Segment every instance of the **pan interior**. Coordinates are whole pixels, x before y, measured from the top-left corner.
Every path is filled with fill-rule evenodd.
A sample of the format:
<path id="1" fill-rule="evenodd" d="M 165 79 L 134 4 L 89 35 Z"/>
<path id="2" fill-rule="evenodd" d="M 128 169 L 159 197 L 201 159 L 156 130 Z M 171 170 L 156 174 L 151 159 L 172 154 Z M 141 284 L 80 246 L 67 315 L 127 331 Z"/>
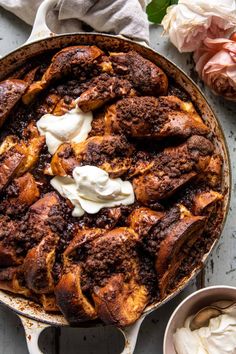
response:
<path id="1" fill-rule="evenodd" d="M 198 88 L 187 75 L 182 72 L 179 68 L 167 59 L 151 49 L 131 41 L 107 35 L 95 34 L 71 34 L 57 36 L 42 40 L 33 43 L 22 47 L 1 59 L 0 78 L 3 79 L 25 62 L 38 54 L 72 45 L 93 45 L 95 44 L 102 49 L 109 51 L 123 51 L 134 50 L 161 67 L 165 72 L 171 78 L 188 93 L 192 101 L 206 123 L 214 133 L 214 142 L 217 149 L 223 157 L 224 163 L 223 168 L 222 189 L 224 193 L 223 218 L 222 225 L 218 232 L 219 238 L 223 227 L 228 210 L 229 203 L 230 183 L 230 168 L 228 152 L 224 136 L 220 125 L 205 98 Z M 18 313 L 31 318 L 54 325 L 67 325 L 66 321 L 61 315 L 49 314 L 45 312 L 41 307 L 30 301 L 17 296 L 12 295 L 0 290 L 0 301 L 7 306 Z M 173 297 L 186 286 L 193 277 L 199 272 L 199 268 L 193 270 L 189 277 L 184 279 L 177 289 L 163 301 L 149 306 L 146 310 L 147 313 L 163 304 Z M 208 253 L 203 256 L 202 263 L 206 261 L 216 243 L 216 240 L 212 245 Z"/>

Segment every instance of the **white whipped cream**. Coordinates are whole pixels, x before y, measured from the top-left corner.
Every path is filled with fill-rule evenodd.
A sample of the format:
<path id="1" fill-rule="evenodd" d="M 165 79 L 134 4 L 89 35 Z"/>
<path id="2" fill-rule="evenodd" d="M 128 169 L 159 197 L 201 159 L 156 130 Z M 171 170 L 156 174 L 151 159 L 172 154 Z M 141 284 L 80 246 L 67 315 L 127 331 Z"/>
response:
<path id="1" fill-rule="evenodd" d="M 183 328 L 178 329 L 174 335 L 174 343 L 177 354 L 236 354 L 236 316 L 232 314 L 224 314 L 210 320 L 208 327 L 203 327 L 197 330 L 191 331 L 189 326 L 191 320 L 193 316 L 188 317 L 186 320 Z"/>
<path id="2" fill-rule="evenodd" d="M 69 199 L 74 206 L 74 209 L 72 215 L 76 217 L 82 216 L 86 212 L 90 214 L 94 214 L 104 207 L 113 207 L 119 205 L 128 205 L 134 203 L 134 193 L 132 185 L 129 181 L 123 181 L 119 178 L 111 179 L 106 171 L 94 166 L 86 165 L 81 167 L 77 167 L 72 171 L 73 178 L 67 176 L 65 177 L 56 176 L 51 181 L 51 185 L 64 197 Z"/>
<path id="3" fill-rule="evenodd" d="M 40 134 L 46 136 L 46 143 L 48 150 L 50 154 L 54 154 L 60 145 L 65 142 L 80 142 L 84 141 L 88 137 L 88 133 L 91 131 L 92 127 L 91 125 L 93 117 L 92 112 L 83 113 L 77 106 L 75 108 L 60 116 L 56 116 L 52 114 L 45 114 L 38 120 L 36 124 Z"/>

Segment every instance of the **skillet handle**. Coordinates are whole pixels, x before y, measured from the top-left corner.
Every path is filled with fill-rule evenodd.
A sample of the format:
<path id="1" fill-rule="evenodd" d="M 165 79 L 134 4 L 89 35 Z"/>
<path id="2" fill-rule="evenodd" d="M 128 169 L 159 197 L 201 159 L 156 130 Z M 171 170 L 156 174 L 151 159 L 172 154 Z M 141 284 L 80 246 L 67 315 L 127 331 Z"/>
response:
<path id="1" fill-rule="evenodd" d="M 29 354 L 43 354 L 39 347 L 38 342 L 40 334 L 47 328 L 51 326 L 50 325 L 27 318 L 21 315 L 18 315 L 21 321 L 25 331 L 25 336 Z M 124 337 L 125 341 L 125 346 L 121 354 L 133 354 L 135 349 L 136 344 L 141 324 L 146 316 L 144 315 L 134 324 L 130 326 L 123 329 L 119 329 L 122 333 Z"/>
<path id="2" fill-rule="evenodd" d="M 125 339 L 125 346 L 121 354 L 133 354 L 135 349 L 136 344 L 140 328 L 141 325 L 145 317 L 146 316 L 142 316 L 137 322 L 132 325 L 123 329 L 119 329 L 122 333 Z"/>
<path id="3" fill-rule="evenodd" d="M 40 335 L 43 331 L 45 329 L 50 326 L 50 325 L 27 318 L 21 315 L 18 315 L 21 321 L 25 331 L 26 342 L 27 344 L 29 354 L 43 354 L 41 350 L 39 349 L 38 340 Z"/>
<path id="4" fill-rule="evenodd" d="M 24 44 L 28 44 L 37 40 L 55 35 L 48 27 L 46 23 L 46 17 L 49 10 L 54 8 L 57 4 L 59 0 L 44 0 L 40 5 L 37 11 L 33 26 L 32 31 L 28 39 Z"/>

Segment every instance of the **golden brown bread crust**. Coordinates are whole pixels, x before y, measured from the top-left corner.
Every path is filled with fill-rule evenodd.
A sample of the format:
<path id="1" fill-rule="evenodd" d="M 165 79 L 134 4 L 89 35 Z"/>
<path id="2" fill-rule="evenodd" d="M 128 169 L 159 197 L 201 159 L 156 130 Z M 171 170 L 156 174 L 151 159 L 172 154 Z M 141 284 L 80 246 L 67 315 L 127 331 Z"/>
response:
<path id="1" fill-rule="evenodd" d="M 61 101 L 65 101 L 62 99 L 61 100 L 61 96 L 55 93 L 49 93 L 42 102 L 37 109 L 37 114 L 39 114 L 39 116 L 52 113 L 56 115 L 57 115 L 56 111 L 59 106 Z"/>
<path id="2" fill-rule="evenodd" d="M 70 243 L 66 249 L 64 253 L 65 263 L 67 258 L 73 257 L 73 255 L 75 255 L 77 250 L 86 244 L 93 241 L 101 236 L 105 234 L 105 230 L 97 228 L 90 228 L 92 229 L 79 230 Z"/>
<path id="3" fill-rule="evenodd" d="M 24 275 L 27 287 L 36 293 L 40 294 L 51 293 L 54 289 L 54 282 L 52 274 L 52 269 L 55 261 L 56 255 L 56 248 L 58 241 L 58 235 L 50 233 L 45 237 L 44 237 L 40 243 L 35 247 L 28 251 L 23 263 Z"/>
<path id="4" fill-rule="evenodd" d="M 182 262 L 185 257 L 183 250 L 185 243 L 190 248 L 196 241 L 201 235 L 204 229 L 206 218 L 202 216 L 194 216 L 184 207 L 180 205 L 180 219 L 173 223 L 167 231 L 164 238 L 160 243 L 159 250 L 156 255 L 156 260 L 155 265 L 157 273 L 159 280 L 159 287 L 162 299 L 165 295 L 167 290 L 172 280 L 176 275 Z"/>
<path id="5" fill-rule="evenodd" d="M 53 111 L 53 115 L 60 116 L 66 113 L 70 110 L 74 108 L 75 108 L 75 104 L 76 104 L 74 100 L 70 100 L 69 103 L 65 102 L 65 99 L 63 98 L 58 101 L 57 102 L 56 106 L 54 106 Z"/>
<path id="6" fill-rule="evenodd" d="M 182 219 L 174 225 L 171 229 L 171 231 L 160 244 L 160 250 L 157 255 L 156 267 L 159 277 L 162 277 L 169 265 L 169 261 L 176 263 L 174 256 L 178 253 L 180 249 L 187 240 L 192 241 L 189 237 L 193 236 L 193 233 L 197 231 L 199 237 L 204 224 L 205 217 L 195 216 L 190 216 Z"/>
<path id="7" fill-rule="evenodd" d="M 10 220 L 9 218 L 4 216 L 0 216 L 0 267 L 6 267 L 18 265 L 22 263 L 23 259 L 22 255 L 18 254 L 16 244 L 16 240 L 14 239 L 14 235 L 17 235 L 18 224 L 15 220 Z"/>
<path id="8" fill-rule="evenodd" d="M 193 213 L 196 215 L 204 215 L 205 212 L 213 205 L 217 202 L 222 200 L 223 199 L 223 195 L 215 191 L 211 190 L 209 191 L 207 191 L 199 193 L 194 197 L 193 204 Z"/>
<path id="9" fill-rule="evenodd" d="M 7 184 L 16 176 L 19 169 L 25 157 L 26 156 L 22 153 L 17 151 L 13 147 L 6 152 L 0 156 L 0 163 L 1 161 L 0 170 L 0 190 L 1 190 L 6 187 Z"/>
<path id="10" fill-rule="evenodd" d="M 155 211 L 145 207 L 141 207 L 136 209 L 129 215 L 128 219 L 128 223 L 131 228 L 141 237 L 147 235 L 151 228 L 156 224 L 163 218 L 164 214 L 165 213 L 161 212 Z"/>
<path id="11" fill-rule="evenodd" d="M 136 138 L 149 138 L 163 139 L 167 137 L 176 137 L 187 138 L 191 135 L 205 135 L 209 133 L 209 129 L 203 122 L 195 110 L 190 102 L 185 103 L 176 97 L 171 96 L 157 98 L 153 97 L 138 97 L 126 98 L 109 107 L 106 113 L 105 120 L 105 130 L 107 134 L 124 134 Z"/>
<path id="12" fill-rule="evenodd" d="M 35 123 L 30 123 L 25 129 L 22 135 L 24 138 L 20 140 L 15 136 L 7 136 L 3 142 L 0 147 L 0 191 L 6 187 L 11 180 L 15 177 L 21 176 L 26 172 L 34 168 L 37 163 L 39 159 L 40 153 L 44 145 L 45 139 L 43 136 L 40 136 L 38 131 L 34 124 Z"/>
<path id="13" fill-rule="evenodd" d="M 1 127 L 12 110 L 19 100 L 20 100 L 28 86 L 28 83 L 22 80 L 14 79 L 11 79 L 0 82 L 0 127 Z"/>
<path id="14" fill-rule="evenodd" d="M 116 77 L 112 77 L 107 74 L 102 74 L 93 80 L 89 86 L 89 88 L 80 95 L 78 102 L 78 107 L 84 112 L 93 111 L 98 108 L 104 105 L 111 100 L 115 98 L 118 98 L 135 95 L 135 91 L 132 87 L 131 83 L 128 80 L 120 79 Z"/>
<path id="15" fill-rule="evenodd" d="M 39 66 L 37 66 L 31 70 L 29 72 L 28 71 L 24 77 L 24 81 L 28 83 L 28 85 L 32 84 L 35 79 L 36 74 L 39 69 Z"/>
<path id="16" fill-rule="evenodd" d="M 209 163 L 204 172 L 204 173 L 199 176 L 199 180 L 207 181 L 210 187 L 212 188 L 216 188 L 219 184 L 221 179 L 222 173 L 222 167 L 223 163 L 222 158 L 220 155 L 214 154 L 211 158 Z"/>
<path id="17" fill-rule="evenodd" d="M 96 136 L 88 138 L 87 140 L 81 143 L 62 144 L 53 156 L 51 162 L 51 167 L 53 174 L 63 176 L 71 174 L 73 169 L 77 166 L 84 165 L 94 165 L 99 167 L 106 171 L 113 178 L 119 177 L 127 173 L 131 166 L 131 156 L 134 150 L 132 145 L 122 136 L 113 136 L 105 135 L 103 136 Z"/>
<path id="18" fill-rule="evenodd" d="M 50 225 L 50 216 L 60 205 L 60 200 L 58 196 L 55 192 L 51 192 L 46 194 L 40 199 L 33 204 L 29 209 L 28 218 L 28 232 L 30 235 L 30 240 L 31 248 L 37 244 L 45 237 L 53 234 Z"/>
<path id="19" fill-rule="evenodd" d="M 137 200 L 146 205 L 171 196 L 181 187 L 207 168 L 213 151 L 213 144 L 207 139 L 200 136 L 192 136 L 187 141 L 187 142 L 175 147 L 166 148 L 155 160 L 153 168 L 149 171 L 138 177 L 133 180 L 133 184 L 134 190 Z"/>
<path id="20" fill-rule="evenodd" d="M 47 194 L 30 206 L 25 223 L 17 220 L 12 220 L 8 217 L 4 216 L 0 216 L 0 266 L 8 266 L 21 264 L 29 248 L 34 250 L 34 256 L 36 257 L 41 248 L 44 244 L 44 241 L 35 251 L 33 248 L 35 246 L 45 237 L 54 235 L 50 226 L 50 216 L 60 205 L 60 200 L 56 193 L 52 192 Z M 64 220 L 59 219 L 60 223 Z"/>
<path id="21" fill-rule="evenodd" d="M 135 51 L 131 51 L 127 53 L 110 53 L 110 61 L 111 59 L 113 69 L 116 74 L 124 77 L 131 82 L 136 89 L 145 95 L 151 95 L 155 96 L 164 95 L 167 93 L 168 85 L 168 81 L 167 77 L 163 71 L 153 63 L 148 60 L 144 58 Z"/>
<path id="22" fill-rule="evenodd" d="M 27 297 L 33 297 L 33 295 L 31 291 L 25 286 L 24 282 L 24 278 L 22 269 L 21 265 L 16 267 L 12 267 L 4 268 L 0 270 L 0 289 L 8 291 L 14 293 L 26 296 Z"/>
<path id="23" fill-rule="evenodd" d="M 100 49 L 95 46 L 72 46 L 63 49 L 54 55 L 50 65 L 42 77 L 40 81 L 33 82 L 23 97 L 23 102 L 28 105 L 36 96 L 40 92 L 44 89 L 53 81 L 60 79 L 60 78 L 73 72 L 73 68 L 77 66 L 83 68 L 84 66 L 89 67 L 100 57 L 101 57 L 103 53 Z"/>
<path id="24" fill-rule="evenodd" d="M 50 165 L 51 175 L 65 176 L 69 174 L 72 174 L 73 169 L 79 165 L 77 161 L 73 147 L 76 145 L 68 143 L 63 143 L 65 144 L 60 145 L 55 153 L 52 157 Z M 81 151 L 84 144 L 82 145 L 77 144 L 77 145 L 81 146 Z"/>
<path id="25" fill-rule="evenodd" d="M 58 306 L 71 325 L 81 322 L 95 319 L 97 317 L 97 313 L 94 307 L 91 303 L 82 292 L 80 279 L 81 275 L 81 270 L 80 266 L 73 266 L 67 273 L 63 274 L 60 280 L 55 289 L 55 293 Z"/>
<path id="26" fill-rule="evenodd" d="M 105 322 L 125 326 L 134 322 L 147 305 L 149 298 L 149 294 L 146 286 L 140 283 L 139 278 L 139 260 L 137 255 L 134 251 L 135 244 L 138 242 L 138 236 L 132 229 L 123 227 L 108 231 L 101 229 L 92 229 L 79 231 L 70 244 L 64 253 L 64 272 L 55 290 L 57 301 L 61 310 L 68 321 L 72 324 L 84 320 L 92 319 L 96 317 L 98 312 L 100 318 Z M 95 304 L 95 308 L 83 292 L 83 285 L 85 290 L 89 278 L 93 282 L 93 286 L 89 290 Z"/>
<path id="27" fill-rule="evenodd" d="M 37 163 L 39 159 L 40 154 L 45 142 L 45 137 L 40 135 L 34 123 L 32 121 L 25 129 L 22 134 L 25 138 L 24 140 L 20 141 L 19 148 L 17 144 L 16 146 L 20 151 L 24 151 L 25 157 L 23 164 L 19 170 L 17 174 L 18 176 L 34 168 Z"/>
<path id="28" fill-rule="evenodd" d="M 22 176 L 14 179 L 12 183 L 7 190 L 6 193 L 7 198 L 0 202 L 0 210 L 4 211 L 5 210 L 7 214 L 16 214 L 25 210 L 31 205 L 39 198 L 40 194 L 39 189 L 36 182 L 34 178 L 31 173 L 27 173 Z"/>
<path id="29" fill-rule="evenodd" d="M 60 310 L 56 302 L 56 298 L 54 294 L 41 294 L 39 297 L 39 301 L 41 304 L 43 308 L 46 312 L 59 312 Z"/>
<path id="30" fill-rule="evenodd" d="M 107 283 L 104 287 L 95 287 L 93 295 L 93 299 L 96 305 L 96 309 L 100 318 L 106 323 L 110 324 L 111 323 L 118 326 L 125 327 L 134 323 L 140 316 L 144 309 L 147 305 L 149 300 L 148 292 L 145 286 L 139 284 L 132 278 L 127 282 L 122 274 L 116 274 L 109 279 Z"/>

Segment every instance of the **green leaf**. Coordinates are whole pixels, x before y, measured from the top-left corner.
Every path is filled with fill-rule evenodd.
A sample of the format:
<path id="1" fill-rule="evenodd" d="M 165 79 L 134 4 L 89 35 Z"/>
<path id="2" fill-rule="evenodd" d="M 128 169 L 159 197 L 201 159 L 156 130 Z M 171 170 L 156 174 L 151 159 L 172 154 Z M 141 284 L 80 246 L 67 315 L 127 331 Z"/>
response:
<path id="1" fill-rule="evenodd" d="M 171 0 L 171 5 L 178 4 L 178 0 Z"/>
<path id="2" fill-rule="evenodd" d="M 172 0 L 152 0 L 152 2 L 148 4 L 147 8 L 146 12 L 147 11 L 149 21 L 155 23 L 160 24 L 162 20 L 166 13 L 167 7 L 171 5 Z"/>

